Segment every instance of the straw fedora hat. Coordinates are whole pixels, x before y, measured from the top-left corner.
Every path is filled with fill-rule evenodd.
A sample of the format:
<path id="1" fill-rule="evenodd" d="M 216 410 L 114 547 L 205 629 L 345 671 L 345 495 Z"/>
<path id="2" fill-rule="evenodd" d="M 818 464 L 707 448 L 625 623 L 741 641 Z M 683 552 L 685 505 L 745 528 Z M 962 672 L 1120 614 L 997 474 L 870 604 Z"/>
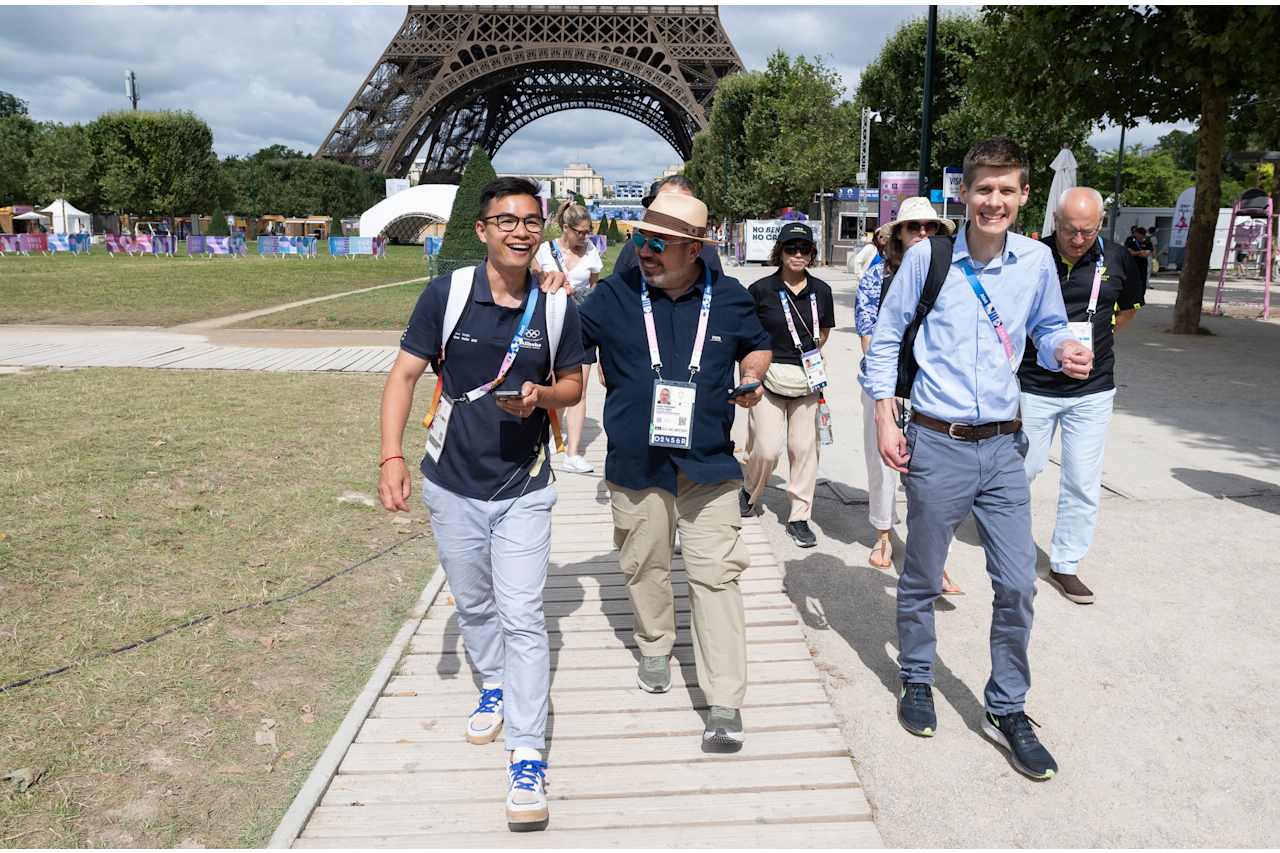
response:
<path id="1" fill-rule="evenodd" d="M 635 227 L 640 231 L 688 239 L 705 243 L 717 243 L 715 239 L 706 237 L 707 221 L 707 208 L 703 202 L 693 197 L 675 193 L 658 193 L 644 213 L 643 220 Z"/>
<path id="2" fill-rule="evenodd" d="M 897 225 L 904 222 L 919 221 L 931 221 L 938 222 L 940 228 L 951 234 L 955 232 L 955 223 L 939 216 L 927 198 L 917 196 L 904 199 L 900 205 L 897 218 L 880 226 L 886 235 Z"/>

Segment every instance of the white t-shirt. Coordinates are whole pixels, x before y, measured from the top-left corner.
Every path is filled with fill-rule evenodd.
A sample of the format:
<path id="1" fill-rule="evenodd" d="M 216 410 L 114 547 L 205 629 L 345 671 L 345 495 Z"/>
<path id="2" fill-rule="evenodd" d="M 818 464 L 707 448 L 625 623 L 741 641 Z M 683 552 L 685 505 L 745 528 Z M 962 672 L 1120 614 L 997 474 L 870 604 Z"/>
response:
<path id="1" fill-rule="evenodd" d="M 576 291 L 584 294 L 589 287 L 591 274 L 602 272 L 603 262 L 600 254 L 592 243 L 587 241 L 587 252 L 572 269 L 567 270 L 566 274 L 570 284 Z M 540 269 L 545 272 L 560 270 L 552 253 L 549 241 L 543 241 L 539 247 L 535 257 Z M 565 256 L 561 248 L 562 263 Z"/>

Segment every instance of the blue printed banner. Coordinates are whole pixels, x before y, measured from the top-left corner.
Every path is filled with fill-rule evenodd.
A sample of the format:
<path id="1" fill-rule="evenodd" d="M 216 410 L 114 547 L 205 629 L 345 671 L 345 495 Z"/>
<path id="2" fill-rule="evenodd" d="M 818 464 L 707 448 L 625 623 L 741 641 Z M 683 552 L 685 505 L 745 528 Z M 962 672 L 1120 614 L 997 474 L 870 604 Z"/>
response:
<path id="1" fill-rule="evenodd" d="M 378 258 L 385 257 L 386 237 L 342 237 L 330 236 L 329 241 L 329 254 L 334 257 L 344 256 L 351 257 L 358 255 L 366 255 Z"/>
<path id="2" fill-rule="evenodd" d="M 443 238 L 439 236 L 427 235 L 424 240 L 424 256 L 434 256 L 438 254 L 442 245 Z"/>
<path id="3" fill-rule="evenodd" d="M 257 238 L 259 256 L 274 255 L 293 255 L 307 257 L 315 257 L 317 253 L 317 238 L 313 236 L 300 236 L 296 237 L 282 236 L 265 236 Z"/>
<path id="4" fill-rule="evenodd" d="M 52 234 L 48 235 L 48 251 L 53 252 L 68 252 L 78 254 L 89 253 L 91 245 L 91 236 L 87 234 Z"/>
<path id="5" fill-rule="evenodd" d="M 245 239 L 240 236 L 219 236 L 193 235 L 186 238 L 187 256 L 203 255 L 208 256 L 234 256 L 243 257 L 246 253 L 246 246 Z"/>

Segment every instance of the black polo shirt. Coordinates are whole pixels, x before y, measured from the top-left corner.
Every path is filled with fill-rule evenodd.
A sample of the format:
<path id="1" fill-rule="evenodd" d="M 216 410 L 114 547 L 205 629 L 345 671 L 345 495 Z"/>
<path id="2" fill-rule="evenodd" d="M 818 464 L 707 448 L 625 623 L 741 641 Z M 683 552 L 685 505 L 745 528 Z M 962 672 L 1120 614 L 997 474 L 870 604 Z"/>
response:
<path id="1" fill-rule="evenodd" d="M 629 270 L 639 270 L 639 261 L 636 247 L 630 239 L 626 239 L 621 251 L 615 261 L 612 274 L 624 273 Z M 714 274 L 723 274 L 723 268 L 717 252 L 716 245 L 708 243 L 703 245 L 699 255 L 703 262 L 708 265 Z"/>
<path id="2" fill-rule="evenodd" d="M 1105 246 L 1104 270 L 1096 312 L 1093 319 L 1093 341 L 1094 363 L 1091 375 L 1086 380 L 1076 380 L 1063 373 L 1046 370 L 1037 363 L 1035 345 L 1028 342 L 1018 376 L 1023 392 L 1052 397 L 1075 397 L 1114 389 L 1114 316 L 1116 312 L 1141 306 L 1145 298 L 1145 283 L 1133 260 L 1121 245 L 1109 241 Z M 1040 240 L 1050 248 L 1059 276 L 1068 322 L 1082 322 L 1086 320 L 1099 246 L 1099 240 L 1073 265 L 1068 266 L 1059 254 L 1054 237 L 1052 234 Z"/>
<path id="3" fill-rule="evenodd" d="M 432 483 L 463 496 L 480 500 L 506 500 L 547 486 L 550 480 L 550 460 L 545 458 L 536 478 L 528 475 L 540 447 L 545 448 L 549 435 L 547 410 L 539 408 L 525 420 L 499 409 L 491 393 L 472 403 L 455 403 L 439 463 L 424 454 L 420 470 Z M 528 291 L 519 308 L 505 308 L 494 303 L 484 263 L 474 274 L 471 296 L 451 336 L 443 368 L 445 394 L 455 399 L 492 380 L 498 372 L 530 296 Z M 428 361 L 437 372 L 443 322 L 452 277 L 446 274 L 431 281 L 421 294 L 401 340 L 401 350 Z M 540 293 L 533 318 L 502 387 L 519 387 L 526 381 L 548 385 L 550 353 L 547 346 L 546 295 Z M 574 368 L 583 362 L 581 326 L 575 305 L 569 300 L 556 356 L 556 371 Z M 527 281 L 527 289 L 537 285 Z"/>
<path id="4" fill-rule="evenodd" d="M 769 338 L 756 317 L 755 306 L 745 288 L 737 280 L 712 270 L 712 302 L 700 370 L 693 379 L 697 387 L 690 450 L 651 447 L 648 443 L 654 380 L 640 299 L 641 273 L 637 266 L 602 280 L 580 307 L 585 344 L 598 346 L 607 387 L 603 420 L 608 440 L 605 479 L 629 489 L 661 488 L 675 495 L 678 470 L 698 484 L 742 479 L 730 435 L 735 409 L 727 394 L 735 383 L 735 364 L 753 351 L 769 349 Z M 700 265 L 698 283 L 674 302 L 657 288 L 649 289 L 664 381 L 689 381 L 688 367 L 699 322 L 705 266 Z"/>
<path id="5" fill-rule="evenodd" d="M 810 301 L 810 294 L 816 294 L 817 300 L 819 330 L 833 328 L 835 324 L 832 290 L 826 282 L 807 273 L 805 287 L 798 295 L 790 293 L 778 271 L 771 275 L 755 282 L 748 290 L 754 301 L 758 318 L 771 339 L 773 362 L 797 365 L 802 365 L 801 351 L 796 348 L 783 311 L 779 293 L 789 300 L 793 321 L 805 352 L 815 348 L 819 335 L 809 328 L 813 322 Z"/>

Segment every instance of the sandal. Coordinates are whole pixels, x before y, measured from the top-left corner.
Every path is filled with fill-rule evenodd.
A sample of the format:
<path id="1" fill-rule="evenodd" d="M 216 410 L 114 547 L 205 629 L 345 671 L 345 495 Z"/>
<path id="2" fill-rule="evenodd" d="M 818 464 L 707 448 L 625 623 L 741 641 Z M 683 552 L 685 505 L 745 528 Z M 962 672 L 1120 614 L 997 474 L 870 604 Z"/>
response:
<path id="1" fill-rule="evenodd" d="M 944 571 L 944 575 L 942 589 L 941 591 L 943 595 L 965 595 L 964 591 L 954 583 L 948 574 Z"/>
<path id="2" fill-rule="evenodd" d="M 882 570 L 888 570 L 893 568 L 892 555 L 892 545 L 889 537 L 878 538 L 872 548 L 868 558 L 868 562 L 871 567 Z M 876 559 L 879 554 L 879 561 Z"/>

